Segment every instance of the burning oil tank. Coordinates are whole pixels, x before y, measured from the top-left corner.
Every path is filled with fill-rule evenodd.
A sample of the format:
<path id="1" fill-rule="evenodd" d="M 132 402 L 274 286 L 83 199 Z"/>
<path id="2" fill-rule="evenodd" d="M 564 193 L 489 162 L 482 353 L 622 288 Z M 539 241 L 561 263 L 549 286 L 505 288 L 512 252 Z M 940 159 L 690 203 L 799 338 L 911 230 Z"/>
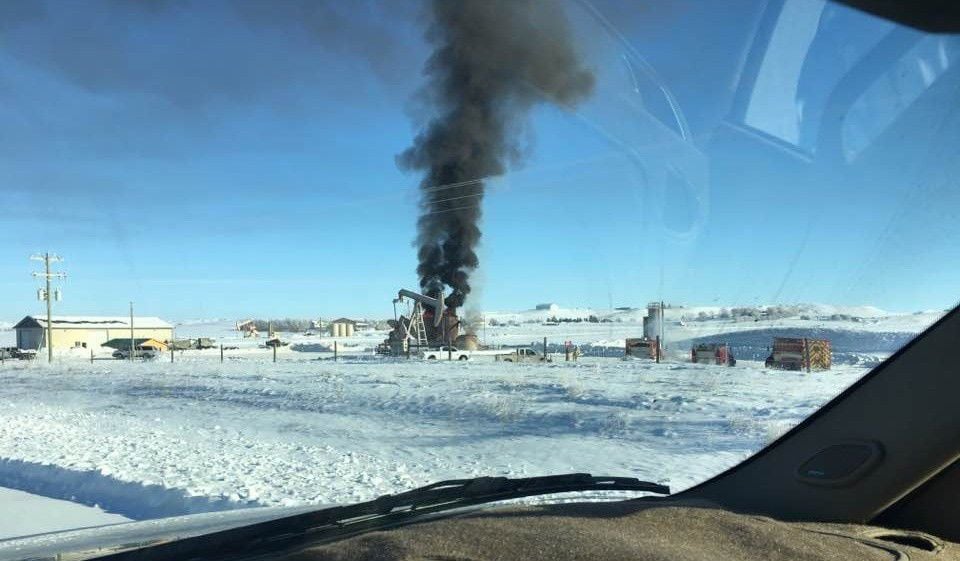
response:
<path id="1" fill-rule="evenodd" d="M 454 345 L 457 349 L 473 351 L 478 350 L 480 346 L 478 337 L 474 334 L 461 334 L 454 339 Z"/>

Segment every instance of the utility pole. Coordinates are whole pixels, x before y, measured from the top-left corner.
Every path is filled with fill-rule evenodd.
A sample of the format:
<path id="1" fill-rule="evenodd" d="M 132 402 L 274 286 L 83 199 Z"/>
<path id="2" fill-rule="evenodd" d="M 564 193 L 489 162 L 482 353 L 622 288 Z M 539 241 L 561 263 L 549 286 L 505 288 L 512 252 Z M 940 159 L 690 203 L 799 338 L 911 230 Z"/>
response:
<path id="1" fill-rule="evenodd" d="M 662 299 L 659 304 L 659 333 L 656 337 L 656 362 L 659 363 L 663 355 L 662 350 L 665 343 L 664 331 L 665 317 L 665 304 Z"/>
<path id="2" fill-rule="evenodd" d="M 129 304 L 130 320 L 130 361 L 134 360 L 135 353 L 134 322 L 133 304 L 132 300 Z"/>
<path id="3" fill-rule="evenodd" d="M 44 261 L 44 273 L 33 272 L 33 277 L 43 277 L 45 280 L 45 289 L 42 289 L 38 295 L 40 299 L 46 302 L 47 323 L 46 328 L 46 344 L 48 352 L 48 362 L 52 363 L 53 357 L 52 334 L 52 299 L 55 297 L 58 302 L 61 298 L 59 289 L 57 289 L 55 294 L 51 294 L 51 279 L 62 279 L 66 278 L 66 274 L 61 272 L 51 272 L 51 263 L 61 262 L 62 258 L 57 255 L 47 252 L 41 255 L 37 254 L 30 256 L 30 260 L 39 261 Z"/>

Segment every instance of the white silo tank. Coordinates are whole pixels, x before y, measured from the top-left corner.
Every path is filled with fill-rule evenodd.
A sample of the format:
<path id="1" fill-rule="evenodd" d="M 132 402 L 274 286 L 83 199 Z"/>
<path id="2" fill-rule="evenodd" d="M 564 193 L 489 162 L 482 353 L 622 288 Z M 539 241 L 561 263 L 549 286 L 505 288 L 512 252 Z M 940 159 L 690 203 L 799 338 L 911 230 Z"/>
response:
<path id="1" fill-rule="evenodd" d="M 657 303 L 648 306 L 647 316 L 643 320 L 644 336 L 649 339 L 654 339 L 661 335 L 663 316 L 663 308 Z"/>
<path id="2" fill-rule="evenodd" d="M 346 323 L 348 324 L 344 324 L 344 332 L 345 330 L 344 336 L 347 337 L 352 337 L 354 333 L 354 325 L 352 324 Z"/>

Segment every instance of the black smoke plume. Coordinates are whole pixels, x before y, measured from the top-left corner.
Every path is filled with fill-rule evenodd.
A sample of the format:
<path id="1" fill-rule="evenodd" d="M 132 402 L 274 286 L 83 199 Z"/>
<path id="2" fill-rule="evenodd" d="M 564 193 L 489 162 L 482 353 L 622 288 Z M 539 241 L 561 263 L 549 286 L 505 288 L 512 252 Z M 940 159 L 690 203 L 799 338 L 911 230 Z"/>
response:
<path id="1" fill-rule="evenodd" d="M 468 275 L 480 265 L 475 251 L 481 236 L 479 225 L 485 180 L 504 173 L 508 163 L 518 163 L 521 150 L 516 139 L 532 106 L 548 101 L 568 108 L 591 93 L 595 78 L 578 57 L 560 3 L 544 0 L 433 0 L 428 4 L 432 20 L 425 37 L 435 48 L 425 67 L 426 85 L 417 96 L 434 110 L 434 116 L 417 136 L 412 146 L 397 157 L 401 168 L 424 171 L 417 241 L 421 290 L 433 294 L 447 286 L 454 290 L 447 301 L 451 307 L 461 307 L 471 289 Z"/>

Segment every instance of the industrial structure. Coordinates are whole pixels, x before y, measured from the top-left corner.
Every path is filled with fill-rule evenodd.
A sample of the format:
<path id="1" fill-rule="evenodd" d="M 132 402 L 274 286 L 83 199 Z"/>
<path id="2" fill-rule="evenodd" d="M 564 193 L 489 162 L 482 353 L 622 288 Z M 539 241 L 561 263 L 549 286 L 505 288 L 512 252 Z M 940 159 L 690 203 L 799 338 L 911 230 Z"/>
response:
<path id="1" fill-rule="evenodd" d="M 331 337 L 353 337 L 357 323 L 356 321 L 346 318 L 340 318 L 332 321 L 330 324 Z"/>
<path id="2" fill-rule="evenodd" d="M 653 302 L 647 305 L 647 314 L 643 319 L 643 338 L 626 338 L 625 343 L 625 355 L 627 356 L 659 360 L 665 347 L 664 340 L 664 306 L 662 302 Z"/>
<path id="3" fill-rule="evenodd" d="M 252 320 L 245 320 L 237 322 L 236 327 L 237 331 L 243 334 L 243 338 L 255 338 L 259 336 L 259 333 L 256 326 L 256 323 Z"/>
<path id="4" fill-rule="evenodd" d="M 647 309 L 647 314 L 643 319 L 643 325 L 644 337 L 648 339 L 653 340 L 660 338 L 661 342 L 661 347 L 666 347 L 663 343 L 664 335 L 664 311 L 665 305 L 661 302 L 653 302 L 648 304 Z"/>
<path id="5" fill-rule="evenodd" d="M 388 322 L 391 328 L 390 334 L 380 347 L 379 352 L 395 355 L 402 355 L 423 349 L 445 345 L 454 345 L 463 350 L 475 350 L 478 346 L 477 337 L 470 335 L 461 335 L 461 324 L 455 309 L 446 306 L 443 292 L 439 292 L 435 298 L 401 288 L 393 302 L 395 307 L 395 319 Z M 407 313 L 396 316 L 396 304 L 409 304 Z"/>
<path id="6" fill-rule="evenodd" d="M 14 326 L 17 348 L 25 350 L 36 350 L 47 348 L 60 350 L 74 348 L 91 348 L 96 349 L 113 339 L 153 339 L 160 342 L 172 341 L 173 337 L 173 326 L 157 317 L 134 317 L 131 328 L 131 317 L 89 316 L 52 316 L 49 328 L 51 345 L 47 347 L 47 321 L 46 317 L 27 316 Z"/>

